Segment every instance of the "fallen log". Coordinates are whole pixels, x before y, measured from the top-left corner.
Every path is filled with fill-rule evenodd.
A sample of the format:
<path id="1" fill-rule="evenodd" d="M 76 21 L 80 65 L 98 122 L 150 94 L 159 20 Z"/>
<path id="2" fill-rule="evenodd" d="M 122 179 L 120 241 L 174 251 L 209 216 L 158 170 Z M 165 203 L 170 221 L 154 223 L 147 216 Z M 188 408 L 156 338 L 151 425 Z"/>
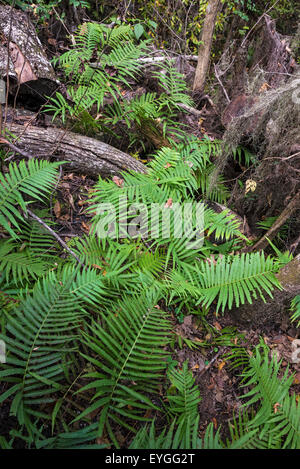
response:
<path id="1" fill-rule="evenodd" d="M 25 152 L 33 157 L 56 160 L 68 161 L 68 166 L 72 171 L 76 171 L 90 176 L 96 178 L 100 175 L 104 177 L 114 175 L 118 175 L 125 170 L 132 170 L 141 173 L 146 173 L 146 167 L 139 161 L 127 154 L 101 141 L 65 130 L 52 127 L 44 128 L 29 125 L 25 126 L 17 124 L 10 123 L 6 130 L 6 139 L 10 133 L 16 137 L 13 141 L 14 146 Z"/>

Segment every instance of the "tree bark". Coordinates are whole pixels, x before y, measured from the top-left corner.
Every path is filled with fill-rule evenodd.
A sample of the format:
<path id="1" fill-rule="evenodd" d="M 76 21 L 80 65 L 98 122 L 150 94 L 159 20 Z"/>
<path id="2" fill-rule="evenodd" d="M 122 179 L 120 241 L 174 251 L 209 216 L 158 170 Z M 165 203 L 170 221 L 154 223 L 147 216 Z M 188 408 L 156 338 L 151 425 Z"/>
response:
<path id="1" fill-rule="evenodd" d="M 40 101 L 46 96 L 51 94 L 59 86 L 59 82 L 56 78 L 54 71 L 44 51 L 41 43 L 36 33 L 35 29 L 28 16 L 24 13 L 9 6 L 0 6 L 0 77 L 4 78 L 9 80 L 9 93 L 14 94 L 30 96 Z"/>
<path id="2" fill-rule="evenodd" d="M 100 174 L 104 177 L 115 175 L 120 175 L 122 171 L 131 170 L 141 173 L 146 173 L 146 167 L 139 161 L 127 154 L 109 145 L 98 140 L 61 129 L 55 128 L 42 128 L 34 126 L 26 126 L 10 123 L 8 130 L 17 137 L 14 141 L 14 146 L 35 157 L 49 159 L 55 159 L 68 161 L 68 167 L 72 170 L 77 171 L 95 178 Z"/>
<path id="3" fill-rule="evenodd" d="M 211 49 L 216 18 L 221 2 L 220 0 L 209 0 L 206 10 L 206 12 L 201 39 L 201 43 L 199 49 L 197 66 L 194 80 L 193 89 L 195 91 L 203 91 L 205 81 L 208 69 L 210 58 L 210 53 Z"/>

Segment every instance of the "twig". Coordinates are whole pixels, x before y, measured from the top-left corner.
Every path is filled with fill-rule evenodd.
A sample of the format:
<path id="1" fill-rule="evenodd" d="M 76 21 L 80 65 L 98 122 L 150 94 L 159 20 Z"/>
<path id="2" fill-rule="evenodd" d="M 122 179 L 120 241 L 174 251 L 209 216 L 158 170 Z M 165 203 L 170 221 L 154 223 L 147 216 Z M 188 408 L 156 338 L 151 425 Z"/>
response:
<path id="1" fill-rule="evenodd" d="M 202 111 L 194 108 L 182 103 L 177 103 L 177 106 L 182 109 L 189 113 L 194 115 L 198 117 L 202 116 Z"/>
<path id="2" fill-rule="evenodd" d="M 214 63 L 214 67 L 215 75 L 223 91 L 225 96 L 228 103 L 230 103 L 230 100 L 227 92 L 221 80 L 219 75 L 218 70 L 215 64 Z"/>
<path id="3" fill-rule="evenodd" d="M 243 47 L 245 43 L 249 36 L 256 27 L 265 16 L 268 13 L 273 9 L 280 0 L 277 0 L 271 7 L 262 14 L 258 20 L 254 25 L 249 31 L 242 42 L 241 47 Z"/>
<path id="4" fill-rule="evenodd" d="M 39 223 L 48 231 L 52 234 L 62 247 L 72 256 L 73 256 L 80 265 L 85 268 L 86 266 L 82 263 L 80 259 L 67 245 L 54 230 L 48 226 L 45 222 L 36 215 L 29 209 L 27 209 L 28 214 Z"/>
<path id="5" fill-rule="evenodd" d="M 2 137 L 0 137 L 0 143 L 4 144 L 8 146 L 14 151 L 29 159 L 32 159 L 33 157 L 30 153 L 26 152 L 26 151 L 19 148 L 4 138 Z M 10 157 L 8 158 L 6 158 L 5 161 L 8 161 L 12 158 Z"/>
<path id="6" fill-rule="evenodd" d="M 291 254 L 295 254 L 294 253 L 298 246 L 300 242 L 300 234 L 297 239 L 290 245 L 289 251 Z"/>
<path id="7" fill-rule="evenodd" d="M 242 252 L 251 252 L 257 250 L 264 249 L 268 244 L 269 240 L 273 239 L 281 227 L 290 217 L 295 210 L 299 208 L 300 204 L 300 192 L 299 190 L 286 207 L 272 226 L 262 238 L 255 244 L 253 246 L 247 247 Z"/>
<path id="8" fill-rule="evenodd" d="M 223 352 L 224 351 L 224 347 L 222 347 L 210 361 L 200 372 L 198 375 L 198 376 L 202 376 L 212 365 Z"/>
<path id="9" fill-rule="evenodd" d="M 285 161 L 295 157 L 298 156 L 300 156 L 300 152 L 296 152 L 298 153 L 295 153 L 287 157 L 273 157 L 263 158 L 262 162 L 263 161 L 277 159 L 282 160 L 280 161 Z"/>

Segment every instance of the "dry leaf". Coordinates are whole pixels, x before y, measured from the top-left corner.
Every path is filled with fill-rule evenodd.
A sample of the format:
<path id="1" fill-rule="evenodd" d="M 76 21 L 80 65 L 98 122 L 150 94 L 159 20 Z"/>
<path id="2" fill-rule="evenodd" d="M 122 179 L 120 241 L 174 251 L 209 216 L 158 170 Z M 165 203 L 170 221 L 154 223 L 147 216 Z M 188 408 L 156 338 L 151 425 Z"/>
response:
<path id="1" fill-rule="evenodd" d="M 68 196 L 68 200 L 71 207 L 75 212 L 75 210 L 74 200 L 72 194 L 69 193 Z"/>
<path id="2" fill-rule="evenodd" d="M 34 73 L 29 62 L 26 59 L 19 48 L 14 42 L 9 42 L 9 51 L 10 57 L 13 63 L 15 71 L 18 77 L 18 80 L 20 84 L 24 83 L 28 81 L 37 80 L 37 76 Z"/>
<path id="3" fill-rule="evenodd" d="M 88 234 L 91 228 L 91 224 L 90 224 L 83 222 L 82 221 L 81 225 L 84 231 L 88 232 Z"/>
<path id="4" fill-rule="evenodd" d="M 170 208 L 171 207 L 173 203 L 172 198 L 169 198 L 166 203 L 164 207 L 166 208 Z"/>
<path id="5" fill-rule="evenodd" d="M 225 365 L 226 363 L 227 362 L 223 361 L 218 365 L 218 369 L 220 372 Z"/>
<path id="6" fill-rule="evenodd" d="M 56 39 L 52 38 L 48 38 L 48 43 L 53 46 L 56 46 L 57 44 L 57 43 Z"/>
<path id="7" fill-rule="evenodd" d="M 273 407 L 274 409 L 274 410 L 275 415 L 278 411 L 278 408 L 281 407 L 281 404 L 277 402 L 278 403 L 275 403 Z"/>
<path id="8" fill-rule="evenodd" d="M 222 329 L 222 326 L 218 323 L 220 322 L 215 321 L 213 324 L 215 328 L 219 331 L 223 330 Z"/>
<path id="9" fill-rule="evenodd" d="M 119 187 L 123 187 L 124 181 L 124 180 L 116 176 L 115 175 L 112 179 L 115 184 Z"/>
<path id="10" fill-rule="evenodd" d="M 55 214 L 56 218 L 60 218 L 61 214 L 61 206 L 58 200 L 55 204 L 53 210 Z"/>
<path id="11" fill-rule="evenodd" d="M 268 89 L 272 87 L 266 82 L 260 87 L 259 91 L 260 93 L 264 92 Z"/>

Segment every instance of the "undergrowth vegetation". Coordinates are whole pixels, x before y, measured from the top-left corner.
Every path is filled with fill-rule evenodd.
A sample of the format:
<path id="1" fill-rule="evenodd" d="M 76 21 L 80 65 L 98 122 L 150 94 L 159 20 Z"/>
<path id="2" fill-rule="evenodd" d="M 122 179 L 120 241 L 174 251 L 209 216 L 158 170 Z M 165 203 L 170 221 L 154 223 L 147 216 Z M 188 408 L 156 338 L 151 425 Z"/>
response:
<path id="1" fill-rule="evenodd" d="M 161 92 L 145 94 L 128 101 L 122 92 L 138 74 L 141 57 L 147 46 L 145 40 L 137 43 L 129 26 L 110 29 L 94 24 L 87 24 L 80 28 L 74 49 L 61 56 L 59 61 L 71 84 L 68 90 L 71 101 L 58 94 L 48 108 L 62 118 L 78 119 L 87 114 L 102 131 L 121 120 L 130 129 L 132 142 L 138 137 L 137 127 L 158 122 L 171 143 L 154 153 L 145 174 L 125 172 L 111 180 L 99 179 L 89 197 L 88 213 L 93 215 L 90 234 L 83 238 L 75 238 L 68 244 L 74 256 L 62 249 L 49 232 L 31 216 L 32 211 L 55 230 L 55 223 L 51 221 L 49 199 L 56 187 L 61 163 L 35 160 L 9 164 L 7 171 L 0 176 L 0 221 L 4 235 L 0 241 L 0 267 L 1 339 L 6 347 L 6 362 L 1 366 L 0 382 L 5 383 L 0 401 L 9 403 L 11 416 L 15 417 L 16 425 L 7 439 L 0 438 L 2 448 L 14 447 L 20 439 L 28 448 L 86 448 L 120 447 L 120 429 L 130 435 L 130 448 L 236 449 L 241 448 L 300 448 L 300 411 L 296 396 L 289 393 L 293 378 L 287 369 L 282 375 L 281 364 L 262 341 L 251 353 L 235 344 L 231 335 L 220 336 L 219 341 L 232 346 L 230 364 L 240 375 L 241 405 L 228 423 L 228 428 L 214 428 L 212 423 L 200 434 L 198 405 L 202 397 L 186 361 L 181 368 L 172 360 L 175 332 L 174 310 L 177 315 L 198 314 L 203 321 L 211 308 L 220 314 L 260 297 L 268 297 L 280 285 L 275 275 L 291 256 L 267 256 L 264 252 L 241 254 L 240 249 L 247 241 L 241 230 L 241 223 L 228 209 L 217 214 L 210 206 L 209 201 L 225 202 L 229 194 L 221 175 L 211 188 L 210 179 L 220 152 L 220 142 L 186 136 L 183 129 L 174 128 L 178 103 L 191 104 L 183 78 L 170 64 L 154 73 Z M 293 302 L 293 319 L 300 318 L 299 296 Z M 150 212 L 153 227 L 147 223 Z M 201 345 L 185 342 L 192 348 Z M 180 207 L 187 207 L 183 217 Z"/>

